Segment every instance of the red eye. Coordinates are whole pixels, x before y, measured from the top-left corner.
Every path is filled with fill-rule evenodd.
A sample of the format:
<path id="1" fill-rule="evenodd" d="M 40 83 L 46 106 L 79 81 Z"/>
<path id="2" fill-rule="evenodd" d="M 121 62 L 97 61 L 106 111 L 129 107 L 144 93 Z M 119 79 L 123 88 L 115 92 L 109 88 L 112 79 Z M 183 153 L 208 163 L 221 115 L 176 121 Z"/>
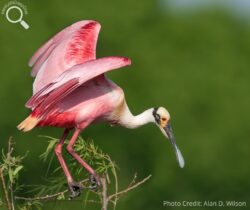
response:
<path id="1" fill-rule="evenodd" d="M 166 118 L 162 118 L 162 121 L 166 121 L 167 119 Z"/>

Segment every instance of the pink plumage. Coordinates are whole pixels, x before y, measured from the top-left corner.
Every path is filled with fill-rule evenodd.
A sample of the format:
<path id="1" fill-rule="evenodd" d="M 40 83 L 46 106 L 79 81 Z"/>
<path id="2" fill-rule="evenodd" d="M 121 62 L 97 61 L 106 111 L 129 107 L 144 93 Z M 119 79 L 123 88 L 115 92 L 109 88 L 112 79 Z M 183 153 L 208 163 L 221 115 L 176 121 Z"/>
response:
<path id="1" fill-rule="evenodd" d="M 88 61 L 82 64 L 76 65 L 64 72 L 50 83 L 44 87 L 39 91 L 32 96 L 27 103 L 27 107 L 34 109 L 32 116 L 40 118 L 46 118 L 47 114 L 53 112 L 58 107 L 58 103 L 65 103 L 65 101 L 62 101 L 64 98 L 86 82 L 92 79 L 96 80 L 96 76 L 97 77 L 108 71 L 116 69 L 130 64 L 130 60 L 126 58 L 120 57 L 108 57 L 99 59 Z M 106 100 L 109 101 L 110 100 L 107 96 Z M 81 95 L 84 93 L 78 93 Z M 102 89 L 97 89 L 100 91 Z M 105 80 L 104 78 L 101 79 Z M 100 92 L 96 93 L 99 94 Z"/>
<path id="2" fill-rule="evenodd" d="M 36 76 L 33 87 L 33 91 L 36 92 L 44 86 L 50 83 L 58 76 L 65 71 L 74 66 L 96 58 L 96 45 L 98 37 L 99 32 L 101 27 L 99 23 L 95 21 L 80 21 L 66 28 L 57 34 L 47 42 L 40 48 L 37 51 L 30 60 L 29 65 L 33 67 L 32 72 L 32 76 Z"/>
<path id="3" fill-rule="evenodd" d="M 96 59 L 96 45 L 99 32 L 101 27 L 99 23 L 91 20 L 80 21 L 66 28 L 58 33 L 37 50 L 28 63 L 32 68 L 32 75 L 35 79 L 33 85 L 33 96 L 26 102 L 26 107 L 31 109 L 31 114 L 22 122 L 17 127 L 24 132 L 32 130 L 35 126 L 51 126 L 64 128 L 64 134 L 55 148 L 55 152 L 66 176 L 72 197 L 80 195 L 80 185 L 74 181 L 68 169 L 62 156 L 62 147 L 67 136 L 70 130 L 74 129 L 74 133 L 67 146 L 68 152 L 93 176 L 96 183 L 100 185 L 99 178 L 93 169 L 74 151 L 73 146 L 77 139 L 81 131 L 94 122 L 105 121 L 111 124 L 117 124 L 129 128 L 135 128 L 147 123 L 155 123 L 160 127 L 163 132 L 166 128 L 164 135 L 170 135 L 172 131 L 168 123 L 170 116 L 166 109 L 162 107 L 158 108 L 151 108 L 136 116 L 132 115 L 125 101 L 123 90 L 113 82 L 106 77 L 105 73 L 109 71 L 130 65 L 131 61 L 128 58 L 115 56 Z M 173 139 L 172 139 L 178 160 L 183 165 L 182 157 Z"/>
<path id="4" fill-rule="evenodd" d="M 68 27 L 57 34 L 36 51 L 30 60 L 29 65 L 33 67 L 31 75 L 36 76 L 33 87 L 33 95 L 26 104 L 26 107 L 31 108 L 32 112 L 29 119 L 32 119 L 32 123 L 26 120 L 24 124 L 20 124 L 19 128 L 25 131 L 32 129 L 35 125 L 50 125 L 64 127 L 74 127 L 86 119 L 79 119 L 80 110 L 86 107 L 79 107 L 82 101 L 77 100 L 78 104 L 74 103 L 74 106 L 63 109 L 59 108 L 69 100 L 71 92 L 72 93 L 89 80 L 97 81 L 102 79 L 104 87 L 100 88 L 96 85 L 96 91 L 92 93 L 92 97 L 95 98 L 94 94 L 99 95 L 103 94 L 105 95 L 106 104 L 113 99 L 108 94 L 104 94 L 103 90 L 104 88 L 119 89 L 119 87 L 111 86 L 108 80 L 102 75 L 106 72 L 131 64 L 130 60 L 128 58 L 120 57 L 111 57 L 101 58 L 96 60 L 96 43 L 101 25 L 95 21 L 80 21 Z M 99 117 L 107 115 L 103 110 L 99 110 L 94 117 Z M 83 97 L 88 92 L 87 91 L 80 93 L 79 91 L 77 98 Z M 56 122 L 59 118 L 60 115 L 60 119 L 64 116 L 64 120 L 60 120 L 61 123 L 53 122 L 54 118 Z M 67 115 L 74 116 L 79 120 L 77 122 Z M 108 109 L 105 111 L 113 111 Z M 48 123 L 45 122 L 48 118 Z M 88 105 L 84 103 L 84 106 Z"/>
<path id="5" fill-rule="evenodd" d="M 75 133 L 78 133 L 94 121 L 101 120 L 111 121 L 110 117 L 116 108 L 122 104 L 124 99 L 122 90 L 116 85 L 104 76 L 106 72 L 132 64 L 128 58 L 122 57 L 108 57 L 96 59 L 96 43 L 101 25 L 95 21 L 80 21 L 66 28 L 57 34 L 36 51 L 30 60 L 29 64 L 32 68 L 32 75 L 35 79 L 33 86 L 33 96 L 27 101 L 26 106 L 32 110 L 31 114 L 24 121 L 18 125 L 19 129 L 25 132 L 30 130 L 37 126 L 48 126 L 61 127 L 65 128 L 65 133 L 74 128 L 76 129 Z M 72 194 L 76 193 L 73 189 L 75 186 L 73 179 L 60 154 L 61 152 L 60 148 L 64 141 L 63 137 L 56 148 L 58 158 L 66 175 Z M 78 135 L 71 139 L 71 147 L 67 147 L 72 156 L 78 160 L 95 178 L 99 184 L 98 178 L 93 169 L 84 162 L 71 148 L 76 140 Z"/>

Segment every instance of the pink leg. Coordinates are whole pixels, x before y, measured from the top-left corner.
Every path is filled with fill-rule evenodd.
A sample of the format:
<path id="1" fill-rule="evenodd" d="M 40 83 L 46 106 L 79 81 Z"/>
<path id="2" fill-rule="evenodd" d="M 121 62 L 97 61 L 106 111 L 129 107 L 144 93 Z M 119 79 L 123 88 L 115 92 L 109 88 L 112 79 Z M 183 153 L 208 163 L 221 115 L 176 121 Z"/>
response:
<path id="1" fill-rule="evenodd" d="M 73 181 L 73 179 L 63 158 L 62 155 L 62 147 L 69 133 L 69 129 L 65 129 L 65 130 L 62 137 L 61 138 L 59 142 L 55 147 L 55 154 L 56 154 L 62 168 L 67 179 L 68 183 L 72 183 Z"/>
<path id="2" fill-rule="evenodd" d="M 97 178 L 97 176 L 94 170 L 83 160 L 81 158 L 74 150 L 73 147 L 81 131 L 80 129 L 76 129 L 67 147 L 67 150 L 73 157 L 74 158 L 85 168 L 88 172 L 96 178 Z"/>

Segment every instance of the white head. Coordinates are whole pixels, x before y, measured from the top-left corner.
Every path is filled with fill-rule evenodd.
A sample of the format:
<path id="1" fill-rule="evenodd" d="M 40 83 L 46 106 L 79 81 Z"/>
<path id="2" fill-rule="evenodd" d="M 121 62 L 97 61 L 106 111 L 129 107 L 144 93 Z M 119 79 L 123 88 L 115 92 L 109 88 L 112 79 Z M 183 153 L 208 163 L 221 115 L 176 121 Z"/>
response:
<path id="1" fill-rule="evenodd" d="M 183 168 L 185 163 L 182 155 L 176 143 L 175 139 L 170 122 L 170 115 L 168 111 L 163 107 L 158 107 L 153 109 L 153 113 L 152 113 L 156 124 L 160 129 L 164 135 L 165 136 L 169 139 L 175 150 L 176 156 L 178 161 L 181 168 Z"/>

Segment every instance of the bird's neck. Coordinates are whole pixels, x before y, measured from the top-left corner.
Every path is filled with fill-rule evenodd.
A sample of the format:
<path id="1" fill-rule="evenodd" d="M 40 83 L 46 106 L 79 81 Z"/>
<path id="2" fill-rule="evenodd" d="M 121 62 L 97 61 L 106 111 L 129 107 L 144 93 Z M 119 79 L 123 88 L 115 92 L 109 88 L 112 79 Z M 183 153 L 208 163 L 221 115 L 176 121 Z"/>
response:
<path id="1" fill-rule="evenodd" d="M 152 112 L 153 114 L 153 108 L 151 108 L 145 111 L 140 114 L 135 116 L 132 114 L 127 106 L 126 104 L 119 118 L 119 124 L 124 127 L 132 129 L 137 128 L 143 125 L 148 123 L 155 122 L 154 118 Z"/>

